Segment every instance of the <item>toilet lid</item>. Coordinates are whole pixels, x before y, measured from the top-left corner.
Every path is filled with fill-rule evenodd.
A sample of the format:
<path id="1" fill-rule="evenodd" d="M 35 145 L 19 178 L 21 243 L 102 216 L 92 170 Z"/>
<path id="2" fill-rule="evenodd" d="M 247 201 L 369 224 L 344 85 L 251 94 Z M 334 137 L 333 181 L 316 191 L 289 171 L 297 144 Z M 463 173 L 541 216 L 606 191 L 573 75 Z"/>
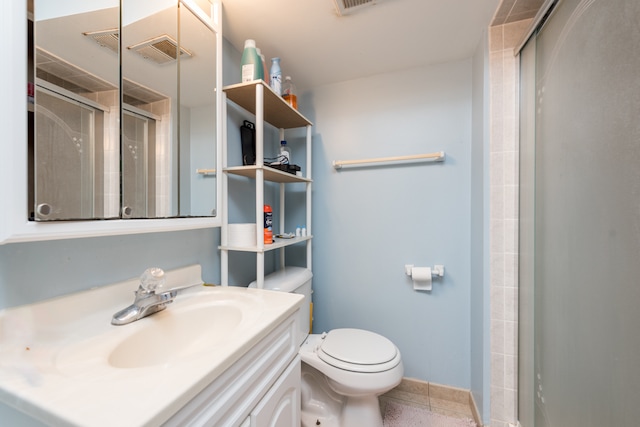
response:
<path id="1" fill-rule="evenodd" d="M 399 363 L 399 353 L 395 345 L 388 339 L 378 334 L 368 331 L 356 329 L 336 329 L 329 332 L 324 339 L 318 352 L 318 357 L 327 363 L 338 368 L 358 372 L 379 372 L 391 369 Z"/>

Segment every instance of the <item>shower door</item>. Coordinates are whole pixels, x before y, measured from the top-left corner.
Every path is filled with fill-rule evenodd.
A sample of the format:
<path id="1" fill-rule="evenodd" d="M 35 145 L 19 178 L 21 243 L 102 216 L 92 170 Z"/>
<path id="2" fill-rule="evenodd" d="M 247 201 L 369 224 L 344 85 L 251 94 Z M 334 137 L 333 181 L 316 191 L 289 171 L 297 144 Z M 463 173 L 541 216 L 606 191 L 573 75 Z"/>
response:
<path id="1" fill-rule="evenodd" d="M 122 175 L 121 179 L 122 191 L 122 218 L 155 218 L 156 205 L 155 182 L 155 156 L 156 120 L 128 110 L 123 110 L 122 117 L 122 146 L 121 150 L 122 166 Z"/>
<path id="2" fill-rule="evenodd" d="M 522 108 L 521 145 L 521 252 L 519 403 L 520 421 L 523 427 L 622 427 L 639 425 L 640 416 L 640 65 L 640 1 L 565 0 L 560 2 L 549 19 L 521 55 Z"/>
<path id="3" fill-rule="evenodd" d="M 35 153 L 34 211 L 31 215 L 36 221 L 90 219 L 102 217 L 104 193 L 103 184 L 103 131 L 104 113 L 100 109 L 69 96 L 61 95 L 44 87 L 37 86 L 36 90 L 37 102 L 35 108 L 36 134 Z"/>

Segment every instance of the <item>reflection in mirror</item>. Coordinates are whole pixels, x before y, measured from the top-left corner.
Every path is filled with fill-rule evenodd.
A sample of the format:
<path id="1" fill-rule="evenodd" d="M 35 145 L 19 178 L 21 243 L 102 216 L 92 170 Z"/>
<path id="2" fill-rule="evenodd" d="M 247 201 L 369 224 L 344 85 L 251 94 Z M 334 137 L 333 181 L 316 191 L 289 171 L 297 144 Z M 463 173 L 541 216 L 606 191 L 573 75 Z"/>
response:
<path id="1" fill-rule="evenodd" d="M 76 100 L 72 93 L 64 96 L 66 92 L 55 86 L 48 90 L 45 82 L 40 82 L 37 87 L 36 121 L 38 125 L 36 129 L 36 168 L 37 172 L 36 189 L 36 218 L 41 219 L 81 219 L 101 217 L 103 191 L 102 172 L 103 133 L 93 131 L 104 127 L 104 115 L 109 113 L 109 108 L 91 104 L 86 100 Z M 62 187 L 66 191 L 57 191 Z"/>
<path id="2" fill-rule="evenodd" d="M 121 152 L 122 158 L 122 217 L 127 218 L 150 218 L 155 217 L 155 180 L 151 178 L 155 176 L 155 153 L 156 125 L 160 120 L 149 116 L 149 114 L 137 114 L 131 111 L 131 107 L 124 107 L 122 114 L 122 142 L 123 148 Z"/>
<path id="3" fill-rule="evenodd" d="M 210 0 L 185 0 L 190 6 L 171 0 L 144 2 L 132 0 L 56 1 L 34 0 L 32 36 L 30 43 L 29 82 L 35 82 L 34 104 L 29 119 L 30 178 L 28 207 L 31 219 L 36 221 L 125 218 L 164 218 L 194 216 L 216 216 L 216 101 L 217 35 L 206 22 L 212 8 Z"/>
<path id="4" fill-rule="evenodd" d="M 178 12 L 175 1 L 143 2 L 132 0 L 124 0 L 122 4 L 122 51 L 121 55 L 122 73 L 122 173 L 122 218 L 133 218 L 174 217 L 179 215 L 177 198 L 178 190 L 178 127 L 178 67 L 177 54 Z"/>
<path id="5" fill-rule="evenodd" d="M 180 56 L 180 160 L 180 216 L 215 216 L 216 186 L 216 177 L 215 173 L 216 161 L 216 35 L 210 28 L 202 23 L 195 14 L 181 3 L 180 8 L 180 45 L 192 51 L 192 57 Z"/>
<path id="6" fill-rule="evenodd" d="M 123 167 L 122 182 L 122 218 L 136 218 L 202 216 L 215 216 L 216 175 L 197 174 L 196 169 L 216 167 L 216 91 L 216 34 L 185 6 L 171 1 L 142 2 L 130 0 L 123 0 L 122 6 L 123 139 L 122 144 Z"/>
<path id="7" fill-rule="evenodd" d="M 118 165 L 119 67 L 117 38 L 108 35 L 116 32 L 119 24 L 118 0 L 106 0 L 91 2 L 34 0 L 33 12 L 34 26 L 29 58 L 35 58 L 29 67 L 30 72 L 29 81 L 34 82 L 34 107 L 30 113 L 29 152 L 34 175 L 29 194 L 29 217 L 38 221 L 110 218 L 118 218 Z M 100 41 L 88 30 L 100 30 Z"/>

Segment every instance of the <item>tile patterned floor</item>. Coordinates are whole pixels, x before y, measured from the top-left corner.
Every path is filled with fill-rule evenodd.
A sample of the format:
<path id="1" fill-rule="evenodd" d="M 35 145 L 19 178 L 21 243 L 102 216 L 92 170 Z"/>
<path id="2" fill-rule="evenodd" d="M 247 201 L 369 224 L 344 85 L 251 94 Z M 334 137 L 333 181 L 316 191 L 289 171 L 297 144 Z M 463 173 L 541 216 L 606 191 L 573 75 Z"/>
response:
<path id="1" fill-rule="evenodd" d="M 380 397 L 380 404 L 382 413 L 384 414 L 387 402 L 394 401 L 406 405 L 428 409 L 432 412 L 456 418 L 469 418 L 475 421 L 478 426 L 482 426 L 472 400 L 469 390 L 460 389 L 426 382 L 407 378 L 404 378 L 400 385 Z"/>

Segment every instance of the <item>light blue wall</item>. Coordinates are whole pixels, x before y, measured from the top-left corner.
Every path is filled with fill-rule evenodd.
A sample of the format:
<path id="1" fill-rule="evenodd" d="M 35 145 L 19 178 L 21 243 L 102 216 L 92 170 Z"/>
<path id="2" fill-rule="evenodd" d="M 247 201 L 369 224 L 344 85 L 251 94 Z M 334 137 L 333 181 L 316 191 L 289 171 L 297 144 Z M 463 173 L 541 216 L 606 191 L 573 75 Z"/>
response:
<path id="1" fill-rule="evenodd" d="M 405 376 L 470 389 L 470 218 L 472 83 L 472 63 L 471 59 L 365 78 L 317 88 L 302 97 L 300 109 L 315 123 L 313 147 L 314 187 L 313 195 L 314 237 L 314 288 L 315 332 L 341 327 L 365 328 L 385 335 L 400 348 L 405 366 Z M 446 152 L 446 162 L 336 170 L 332 166 L 332 161 L 429 153 L 442 150 Z M 445 280 L 435 282 L 432 292 L 416 292 L 404 270 L 405 263 L 420 266 L 446 265 Z"/>
<path id="2" fill-rule="evenodd" d="M 210 229 L 179 232 L 158 233 L 38 242 L 8 244 L 0 246 L 0 308 L 25 304 L 137 277 L 149 266 L 158 266 L 166 270 L 197 263 L 203 265 L 203 279 L 208 282 L 218 283 L 220 278 L 217 246 L 219 242 L 219 229 Z"/>
<path id="3" fill-rule="evenodd" d="M 215 106 L 203 106 L 190 109 L 190 133 L 189 137 L 190 143 L 190 159 L 189 166 L 191 191 L 193 195 L 190 200 L 190 215 L 209 215 L 215 206 L 216 192 L 216 178 L 211 175 L 196 174 L 193 169 L 208 169 L 215 168 L 216 148 L 215 144 L 210 143 L 212 138 L 215 138 L 216 127 L 215 126 Z M 202 196 L 207 194 L 207 198 Z"/>

